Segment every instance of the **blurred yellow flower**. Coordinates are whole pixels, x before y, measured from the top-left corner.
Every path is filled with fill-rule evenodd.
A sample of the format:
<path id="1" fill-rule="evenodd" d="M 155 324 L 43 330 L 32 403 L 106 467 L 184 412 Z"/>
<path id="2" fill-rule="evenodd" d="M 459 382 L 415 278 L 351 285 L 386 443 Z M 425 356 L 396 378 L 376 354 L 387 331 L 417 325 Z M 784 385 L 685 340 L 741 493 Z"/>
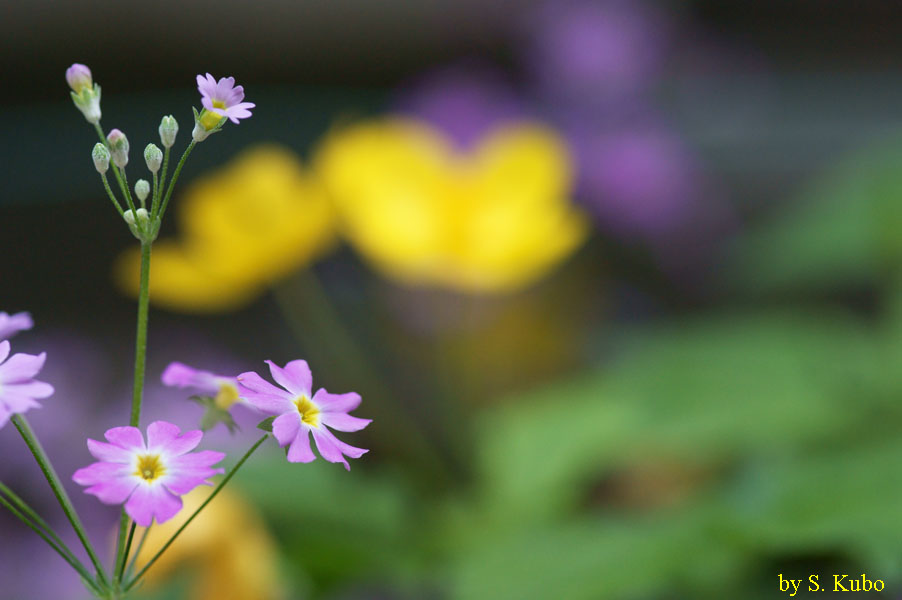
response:
<path id="1" fill-rule="evenodd" d="M 175 203 L 181 234 L 180 240 L 162 240 L 154 244 L 150 278 L 151 302 L 173 309 L 191 312 L 228 311 L 247 303 L 263 292 L 270 283 L 310 263 L 334 244 L 336 232 L 334 212 L 321 186 L 301 166 L 299 159 L 292 152 L 273 146 L 266 146 L 246 151 L 223 169 L 193 183 Z M 114 274 L 120 286 L 133 295 L 137 294 L 140 255 L 136 248 L 121 255 L 114 268 Z"/>
<path id="2" fill-rule="evenodd" d="M 152 589 L 168 581 L 175 575 L 190 571 L 190 592 L 186 597 L 192 600 L 272 600 L 283 596 L 275 566 L 278 562 L 277 550 L 259 515 L 236 494 L 224 490 L 208 505 L 152 567 L 148 570 L 144 579 L 146 587 Z M 161 525 L 155 523 L 148 531 L 147 538 L 135 564 L 137 570 L 144 566 L 182 524 L 211 493 L 212 488 L 201 486 L 182 498 L 185 506 L 179 516 Z M 143 528 L 137 528 L 134 539 L 139 541 L 144 532 Z"/>
<path id="3" fill-rule="evenodd" d="M 569 158 L 563 143 L 551 129 L 536 123 L 523 123 L 494 130 L 471 153 L 459 154 L 441 134 L 423 123 L 400 119 L 386 119 L 353 126 L 327 136 L 314 162 L 337 208 L 345 236 L 381 272 L 404 283 L 442 287 L 467 292 L 501 292 L 523 287 L 540 278 L 569 255 L 584 241 L 588 231 L 587 220 L 570 202 L 572 176 Z"/>

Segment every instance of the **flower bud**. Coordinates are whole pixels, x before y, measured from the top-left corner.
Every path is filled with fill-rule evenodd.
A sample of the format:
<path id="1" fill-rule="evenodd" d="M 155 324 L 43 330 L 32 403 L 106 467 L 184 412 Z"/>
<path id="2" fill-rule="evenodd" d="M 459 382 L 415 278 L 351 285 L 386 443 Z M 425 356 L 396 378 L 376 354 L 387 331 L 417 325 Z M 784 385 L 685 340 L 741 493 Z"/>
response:
<path id="1" fill-rule="evenodd" d="M 108 169 L 111 155 L 108 149 L 104 144 L 96 143 L 92 152 L 92 157 L 96 170 L 101 174 L 106 173 Z"/>
<path id="2" fill-rule="evenodd" d="M 135 212 L 135 219 L 141 227 L 145 227 L 149 220 L 149 214 L 145 208 L 138 208 Z"/>
<path id="3" fill-rule="evenodd" d="M 87 89 L 89 90 L 93 88 L 92 74 L 88 67 L 79 63 L 74 63 L 66 70 L 66 79 L 68 84 L 75 94 L 81 94 L 83 90 Z"/>
<path id="4" fill-rule="evenodd" d="M 177 133 L 179 128 L 176 119 L 171 115 L 162 118 L 159 128 L 159 133 L 161 141 L 164 147 L 170 148 L 174 145 Z"/>
<path id="5" fill-rule="evenodd" d="M 123 168 L 127 165 L 128 161 L 129 143 L 124 133 L 117 129 L 112 129 L 107 137 L 110 148 L 112 161 L 118 167 Z"/>
<path id="6" fill-rule="evenodd" d="M 135 193 L 139 200 L 143 204 L 150 192 L 150 185 L 148 181 L 144 179 L 139 179 L 135 184 Z"/>
<path id="7" fill-rule="evenodd" d="M 144 153 L 144 157 L 148 168 L 152 173 L 156 173 L 160 168 L 163 158 L 163 154 L 159 147 L 152 143 L 151 143 L 146 146 Z"/>
<path id="8" fill-rule="evenodd" d="M 130 209 L 124 211 L 123 217 L 126 222 L 130 227 L 134 227 L 136 222 L 135 216 L 132 210 Z"/>

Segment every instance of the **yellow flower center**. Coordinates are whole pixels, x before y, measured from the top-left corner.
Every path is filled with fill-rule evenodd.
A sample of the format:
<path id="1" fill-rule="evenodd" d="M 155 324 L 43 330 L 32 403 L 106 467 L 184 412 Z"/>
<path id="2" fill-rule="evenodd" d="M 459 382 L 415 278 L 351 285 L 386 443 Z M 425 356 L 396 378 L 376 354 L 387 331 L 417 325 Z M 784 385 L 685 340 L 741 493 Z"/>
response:
<path id="1" fill-rule="evenodd" d="M 305 396 L 299 396 L 294 401 L 303 423 L 315 427 L 319 427 L 319 419 L 320 409 L 309 399 Z"/>
<path id="2" fill-rule="evenodd" d="M 223 383 L 220 387 L 218 392 L 214 399 L 214 402 L 217 408 L 227 411 L 233 404 L 237 402 L 239 398 L 239 394 L 236 386 L 230 383 Z"/>
<path id="3" fill-rule="evenodd" d="M 204 110 L 200 116 L 199 122 L 204 128 L 205 130 L 209 131 L 215 128 L 223 117 L 224 116 L 213 111 Z M 213 100 L 213 107 L 220 109 L 225 109 L 226 107 L 224 102 L 217 100 Z"/>
<path id="4" fill-rule="evenodd" d="M 136 470 L 133 474 L 140 477 L 148 482 L 152 482 L 156 479 L 164 475 L 166 471 L 165 467 L 162 463 L 159 455 L 143 455 L 138 457 L 138 464 Z"/>

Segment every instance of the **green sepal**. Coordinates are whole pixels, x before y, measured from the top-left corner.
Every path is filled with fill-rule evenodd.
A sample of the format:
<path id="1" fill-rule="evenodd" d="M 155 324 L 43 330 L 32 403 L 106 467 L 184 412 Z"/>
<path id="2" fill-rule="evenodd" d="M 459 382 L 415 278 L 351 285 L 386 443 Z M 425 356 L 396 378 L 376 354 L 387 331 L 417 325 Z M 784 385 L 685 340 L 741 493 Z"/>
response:
<path id="1" fill-rule="evenodd" d="M 229 412 L 218 407 L 213 397 L 200 395 L 193 395 L 188 399 L 202 405 L 205 410 L 200 422 L 200 428 L 204 431 L 208 431 L 221 423 L 226 426 L 229 432 L 233 434 L 240 429 Z"/>
<path id="2" fill-rule="evenodd" d="M 276 417 L 272 416 L 274 417 L 269 417 L 258 423 L 256 427 L 261 430 L 272 434 L 272 426 L 274 421 Z"/>

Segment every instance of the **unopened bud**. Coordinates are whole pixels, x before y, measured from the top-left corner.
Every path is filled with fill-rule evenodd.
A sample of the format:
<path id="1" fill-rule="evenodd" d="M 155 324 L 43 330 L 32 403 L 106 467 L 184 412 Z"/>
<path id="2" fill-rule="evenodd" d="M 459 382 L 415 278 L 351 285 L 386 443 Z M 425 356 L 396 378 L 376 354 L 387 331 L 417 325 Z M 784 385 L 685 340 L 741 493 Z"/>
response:
<path id="1" fill-rule="evenodd" d="M 135 184 L 135 193 L 139 200 L 143 203 L 145 199 L 146 199 L 150 192 L 150 185 L 148 181 L 144 179 L 139 179 Z"/>
<path id="2" fill-rule="evenodd" d="M 73 63 L 66 71 L 66 79 L 68 84 L 75 94 L 81 94 L 84 89 L 91 89 L 93 85 L 91 70 L 85 65 L 78 63 Z"/>
<path id="3" fill-rule="evenodd" d="M 179 128 L 176 119 L 171 115 L 162 118 L 159 128 L 159 133 L 161 141 L 164 147 L 171 148 L 174 144 Z"/>
<path id="4" fill-rule="evenodd" d="M 117 129 L 112 129 L 107 137 L 110 148 L 111 156 L 113 163 L 118 167 L 123 168 L 127 165 L 128 161 L 129 143 L 124 133 Z"/>
<path id="5" fill-rule="evenodd" d="M 70 94 L 74 103 L 89 123 L 95 124 L 99 123 L 101 116 L 100 102 L 101 98 L 101 90 L 99 85 L 93 83 L 90 69 L 83 64 L 75 63 L 66 70 L 66 80 L 72 90 Z"/>
<path id="6" fill-rule="evenodd" d="M 96 170 L 101 174 L 106 173 L 109 167 L 110 157 L 110 153 L 108 149 L 104 144 L 96 143 L 92 152 L 92 157 Z"/>
<path id="7" fill-rule="evenodd" d="M 151 143 L 146 146 L 144 153 L 144 157 L 148 168 L 152 173 L 156 173 L 160 168 L 163 158 L 163 154 L 159 147 L 152 143 Z"/>
<path id="8" fill-rule="evenodd" d="M 129 209 L 124 212 L 123 217 L 127 224 L 131 227 L 135 226 L 136 221 L 135 216 L 132 210 Z"/>
<path id="9" fill-rule="evenodd" d="M 147 224 L 149 220 L 149 214 L 145 208 L 138 208 L 135 212 L 135 219 L 139 225 L 143 226 Z"/>

